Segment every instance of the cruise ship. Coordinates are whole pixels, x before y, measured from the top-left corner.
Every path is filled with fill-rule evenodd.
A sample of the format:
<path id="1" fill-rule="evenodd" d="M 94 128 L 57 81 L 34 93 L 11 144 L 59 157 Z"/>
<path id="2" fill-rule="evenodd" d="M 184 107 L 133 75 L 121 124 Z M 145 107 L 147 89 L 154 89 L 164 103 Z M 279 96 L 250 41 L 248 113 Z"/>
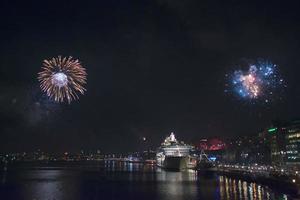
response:
<path id="1" fill-rule="evenodd" d="M 192 155 L 192 152 L 194 148 L 193 146 L 185 144 L 182 142 L 178 142 L 175 137 L 174 133 L 171 133 L 169 137 L 167 137 L 158 149 L 157 152 L 156 156 L 157 166 L 165 169 L 174 170 L 195 169 L 197 165 L 197 157 Z"/>

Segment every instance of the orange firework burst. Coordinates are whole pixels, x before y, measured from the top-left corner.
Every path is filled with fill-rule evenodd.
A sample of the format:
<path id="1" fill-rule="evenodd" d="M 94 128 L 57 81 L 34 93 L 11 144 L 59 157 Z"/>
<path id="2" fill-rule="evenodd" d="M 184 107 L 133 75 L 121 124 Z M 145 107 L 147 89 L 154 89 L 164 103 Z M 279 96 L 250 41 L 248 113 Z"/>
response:
<path id="1" fill-rule="evenodd" d="M 74 60 L 71 56 L 62 58 L 61 56 L 56 57 L 49 60 L 44 60 L 43 63 L 42 71 L 38 73 L 38 78 L 42 91 L 46 92 L 49 97 L 54 99 L 57 102 L 63 102 L 67 100 L 69 104 L 71 101 L 79 98 L 77 93 L 83 94 L 87 90 L 82 86 L 86 83 L 86 79 L 87 74 L 85 69 L 80 63 L 78 59 Z"/>

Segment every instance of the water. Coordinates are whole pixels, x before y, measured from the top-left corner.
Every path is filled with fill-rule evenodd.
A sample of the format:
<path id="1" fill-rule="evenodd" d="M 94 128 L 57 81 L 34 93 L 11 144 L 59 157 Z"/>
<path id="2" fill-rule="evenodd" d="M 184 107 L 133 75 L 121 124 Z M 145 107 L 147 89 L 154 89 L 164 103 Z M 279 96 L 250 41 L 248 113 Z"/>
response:
<path id="1" fill-rule="evenodd" d="M 168 172 L 158 169 L 152 165 L 113 162 L 89 163 L 33 164 L 29 163 L 9 166 L 7 171 L 2 170 L 0 176 L 1 180 L 0 187 L 0 199 L 11 200 L 17 199 L 26 200 L 44 200 L 48 199 L 53 200 L 70 200 L 89 199 L 94 200 L 103 199 L 107 200 L 114 199 L 130 199 L 153 200 L 157 199 L 166 200 L 214 199 L 221 200 L 229 199 L 240 200 L 269 200 L 278 199 L 283 200 L 292 199 L 289 196 L 275 191 L 265 186 L 240 180 L 214 174 L 200 174 L 192 170 L 183 172 Z"/>

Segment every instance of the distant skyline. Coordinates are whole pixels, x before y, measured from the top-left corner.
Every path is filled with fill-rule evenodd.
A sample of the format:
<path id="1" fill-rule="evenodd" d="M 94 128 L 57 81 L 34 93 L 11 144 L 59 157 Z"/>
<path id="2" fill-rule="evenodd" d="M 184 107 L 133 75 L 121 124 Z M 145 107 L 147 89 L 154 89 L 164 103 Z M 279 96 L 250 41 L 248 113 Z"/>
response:
<path id="1" fill-rule="evenodd" d="M 0 63 L 0 121 L 0 152 L 9 151 L 30 151 L 38 149 L 55 152 L 76 151 L 83 149 L 100 149 L 104 152 L 134 151 L 144 145 L 143 137 L 147 138 L 147 145 L 156 147 L 171 132 L 175 132 L 177 138 L 188 142 L 211 136 L 230 137 L 240 135 L 254 135 L 277 119 L 288 120 L 300 118 L 300 79 L 298 78 L 300 62 L 300 19 L 298 2 L 289 3 L 280 1 L 265 2 L 259 1 L 240 2 L 236 1 L 205 1 L 155 0 L 137 1 L 117 0 L 92 3 L 78 1 L 64 2 L 45 1 L 41 2 L 1 2 Z M 251 104 L 226 93 L 226 79 L 224 75 L 238 69 L 234 68 L 245 60 L 256 60 L 265 59 L 277 65 L 280 74 L 287 84 L 279 99 L 269 104 Z M 43 61 L 60 55 L 77 57 L 86 69 L 88 76 L 85 95 L 80 96 L 80 100 L 70 103 L 56 103 L 48 98 L 41 90 L 37 78 L 42 66 Z"/>

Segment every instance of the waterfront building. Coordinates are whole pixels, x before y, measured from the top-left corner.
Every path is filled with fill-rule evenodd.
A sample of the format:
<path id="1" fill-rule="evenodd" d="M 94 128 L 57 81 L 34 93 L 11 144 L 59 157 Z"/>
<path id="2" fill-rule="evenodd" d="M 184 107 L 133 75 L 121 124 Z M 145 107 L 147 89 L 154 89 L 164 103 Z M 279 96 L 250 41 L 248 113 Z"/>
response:
<path id="1" fill-rule="evenodd" d="M 214 142 L 215 145 L 211 145 L 210 139 L 203 139 L 197 144 L 198 149 L 205 150 L 208 155 L 214 155 L 220 163 L 250 165 L 254 164 L 263 165 L 272 165 L 276 167 L 299 168 L 300 171 L 300 120 L 288 122 L 286 121 L 273 121 L 272 125 L 262 131 L 258 135 L 250 136 L 243 136 L 228 140 L 222 143 L 220 142 Z M 212 151 L 216 147 L 222 147 L 220 150 Z"/>
<path id="2" fill-rule="evenodd" d="M 300 120 L 296 121 L 294 121 L 290 123 L 288 127 L 286 127 L 286 133 L 285 137 L 286 143 L 286 164 L 289 165 L 299 165 L 300 163 Z"/>
<path id="3" fill-rule="evenodd" d="M 222 156 L 222 162 L 227 163 L 238 163 L 244 165 L 255 164 L 259 164 L 266 165 L 270 163 L 270 149 L 268 139 L 263 137 L 265 137 L 265 135 L 261 135 L 257 136 L 247 136 L 239 137 L 235 139 L 228 141 L 227 146 L 226 144 L 227 147 Z"/>
<path id="4" fill-rule="evenodd" d="M 286 151 L 285 140 L 285 136 L 286 128 L 284 127 L 277 127 L 273 126 L 267 130 L 270 136 L 270 143 L 271 163 L 272 165 L 281 166 L 285 164 Z"/>
<path id="5" fill-rule="evenodd" d="M 257 142 L 258 144 L 256 149 L 258 157 L 258 163 L 265 165 L 270 165 L 271 161 L 271 155 L 270 140 L 270 136 L 267 130 L 263 130 L 265 131 L 260 132 L 257 138 Z"/>
<path id="6" fill-rule="evenodd" d="M 278 123 L 274 125 L 270 128 L 268 130 L 270 137 L 271 157 L 272 165 L 282 166 L 293 165 L 299 165 L 300 163 L 300 121 L 298 120 L 299 121 L 294 121 L 282 123 Z"/>

